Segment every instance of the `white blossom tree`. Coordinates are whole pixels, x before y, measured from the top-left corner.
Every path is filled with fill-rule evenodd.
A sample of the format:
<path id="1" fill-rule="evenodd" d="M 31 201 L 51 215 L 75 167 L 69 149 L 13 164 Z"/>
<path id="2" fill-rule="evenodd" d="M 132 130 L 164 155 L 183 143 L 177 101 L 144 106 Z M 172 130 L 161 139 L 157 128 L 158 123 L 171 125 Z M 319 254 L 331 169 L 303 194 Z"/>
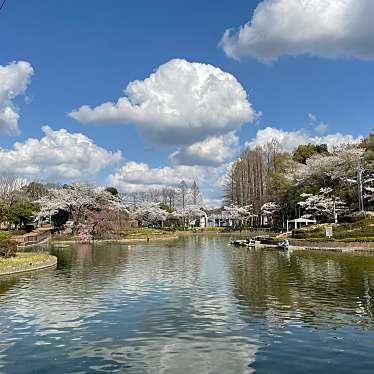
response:
<path id="1" fill-rule="evenodd" d="M 255 216 L 253 213 L 253 206 L 251 205 L 244 206 L 240 206 L 234 204 L 227 206 L 224 207 L 222 214 L 223 217 L 232 221 L 234 226 L 240 225 L 239 226 L 243 225 L 243 223 L 246 223 Z"/>
<path id="2" fill-rule="evenodd" d="M 281 211 L 281 206 L 278 204 L 274 202 L 268 202 L 264 204 L 263 204 L 261 208 L 261 213 L 270 219 L 272 226 L 274 222 L 274 216 Z"/>
<path id="3" fill-rule="evenodd" d="M 38 220 L 49 219 L 60 210 L 68 212 L 72 219 L 75 227 L 81 222 L 84 221 L 87 214 L 87 210 L 102 210 L 105 208 L 109 208 L 126 211 L 126 203 L 121 196 L 116 196 L 104 190 L 104 188 L 87 185 L 77 184 L 67 185 L 62 188 L 53 188 L 48 191 L 47 195 L 37 201 L 40 206 L 40 210 L 36 217 Z"/>
<path id="4" fill-rule="evenodd" d="M 190 225 L 191 221 L 199 219 L 200 221 L 200 218 L 206 215 L 205 211 L 198 205 L 188 205 L 183 208 L 179 209 L 175 212 L 171 213 L 179 217 L 183 220 L 184 225 Z"/>
<path id="5" fill-rule="evenodd" d="M 142 224 L 151 225 L 157 225 L 160 221 L 163 226 L 163 222 L 167 219 L 168 214 L 165 210 L 161 209 L 159 203 L 149 202 L 143 202 L 137 207 L 133 213 L 133 216 L 138 220 L 142 222 Z"/>
<path id="6" fill-rule="evenodd" d="M 306 200 L 299 202 L 300 206 L 305 209 L 305 210 L 309 216 L 324 216 L 329 218 L 333 217 L 336 224 L 337 222 L 338 213 L 344 210 L 345 203 L 338 197 L 333 194 L 333 188 L 321 188 L 318 194 L 307 194 L 305 193 L 300 196 Z"/>

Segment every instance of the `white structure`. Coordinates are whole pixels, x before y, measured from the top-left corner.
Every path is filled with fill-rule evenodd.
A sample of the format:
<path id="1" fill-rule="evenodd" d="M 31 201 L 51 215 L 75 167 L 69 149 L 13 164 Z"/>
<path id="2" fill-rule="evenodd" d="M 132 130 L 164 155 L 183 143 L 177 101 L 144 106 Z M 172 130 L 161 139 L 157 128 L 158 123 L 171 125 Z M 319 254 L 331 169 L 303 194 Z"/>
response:
<path id="1" fill-rule="evenodd" d="M 292 220 L 287 220 L 287 233 L 289 230 L 289 223 L 290 223 L 294 224 L 294 228 L 296 229 L 298 228 L 298 224 L 300 224 L 299 227 L 301 227 L 303 223 L 304 224 L 308 225 L 311 224 L 315 224 L 317 223 L 316 219 L 310 220 L 312 219 L 303 218 L 302 217 Z"/>

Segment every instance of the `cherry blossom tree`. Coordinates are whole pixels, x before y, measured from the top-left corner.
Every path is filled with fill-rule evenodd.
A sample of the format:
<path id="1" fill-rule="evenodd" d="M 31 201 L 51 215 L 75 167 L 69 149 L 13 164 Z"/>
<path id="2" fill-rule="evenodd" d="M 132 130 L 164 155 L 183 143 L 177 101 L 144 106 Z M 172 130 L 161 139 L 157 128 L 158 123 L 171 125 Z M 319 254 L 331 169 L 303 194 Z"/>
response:
<path id="1" fill-rule="evenodd" d="M 142 224 L 151 225 L 155 225 L 161 222 L 162 226 L 166 219 L 168 214 L 165 210 L 161 209 L 159 203 L 149 202 L 143 202 L 137 207 L 133 213 L 133 216 L 138 220 L 142 222 Z"/>
<path id="2" fill-rule="evenodd" d="M 91 186 L 89 185 L 74 184 L 72 185 L 66 185 L 62 188 L 53 188 L 49 190 L 47 195 L 38 200 L 41 209 L 37 216 L 38 220 L 48 219 L 60 210 L 68 212 L 74 223 L 75 229 L 79 223 L 85 223 L 88 211 L 100 211 L 109 208 L 127 212 L 126 207 L 126 203 L 121 196 L 114 195 L 100 187 Z"/>
<path id="3" fill-rule="evenodd" d="M 246 221 L 246 223 L 255 216 L 253 213 L 253 206 L 251 205 L 244 206 L 240 206 L 233 204 L 229 206 L 225 206 L 223 212 L 222 211 L 222 216 L 232 221 L 234 226 L 242 226 Z"/>
<path id="4" fill-rule="evenodd" d="M 274 216 L 281 211 L 281 206 L 278 204 L 274 202 L 268 202 L 264 204 L 263 204 L 261 208 L 261 213 L 267 217 L 270 218 L 271 224 L 272 226 L 274 223 Z"/>
<path id="5" fill-rule="evenodd" d="M 186 225 L 190 225 L 191 221 L 199 219 L 199 221 L 201 217 L 206 216 L 206 214 L 204 210 L 198 205 L 188 205 L 183 208 L 179 209 L 175 212 L 175 215 L 180 217 L 183 221 L 184 226 Z"/>
<path id="6" fill-rule="evenodd" d="M 306 201 L 298 202 L 300 206 L 305 209 L 309 216 L 324 216 L 328 218 L 334 217 L 335 224 L 337 220 L 338 213 L 344 210 L 345 203 L 338 197 L 333 194 L 333 188 L 321 188 L 318 194 L 307 194 L 305 193 L 300 196 Z"/>

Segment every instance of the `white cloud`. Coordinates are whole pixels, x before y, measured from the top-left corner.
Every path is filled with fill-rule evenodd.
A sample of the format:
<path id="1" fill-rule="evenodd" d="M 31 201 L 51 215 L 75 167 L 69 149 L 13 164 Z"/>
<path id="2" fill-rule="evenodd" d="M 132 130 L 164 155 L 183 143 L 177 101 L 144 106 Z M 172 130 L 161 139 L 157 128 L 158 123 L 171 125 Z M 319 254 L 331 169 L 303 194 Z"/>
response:
<path id="1" fill-rule="evenodd" d="M 147 163 L 139 163 L 134 161 L 130 161 L 126 163 L 113 174 L 109 175 L 108 180 L 108 184 L 117 187 L 124 192 L 144 191 L 156 188 L 160 188 L 170 186 L 177 187 L 183 178 L 188 183 L 192 183 L 194 179 L 199 173 L 198 167 L 181 166 L 152 168 Z"/>
<path id="2" fill-rule="evenodd" d="M 182 147 L 170 156 L 170 161 L 175 164 L 182 165 L 193 165 L 218 166 L 224 163 L 228 160 L 233 157 L 234 153 L 238 149 L 239 140 L 235 133 L 232 132 L 225 135 L 210 137 L 200 142 L 195 143 L 189 146 Z"/>
<path id="3" fill-rule="evenodd" d="M 222 187 L 221 183 L 223 176 L 227 169 L 227 164 L 217 167 L 189 166 L 168 166 L 153 168 L 147 164 L 131 161 L 126 163 L 114 173 L 108 176 L 107 180 L 107 184 L 116 187 L 122 192 L 131 193 L 129 192 L 145 191 L 156 188 L 171 187 L 177 187 L 183 178 L 189 186 L 196 180 L 204 197 L 204 200 L 208 206 L 213 206 L 221 199 Z"/>
<path id="4" fill-rule="evenodd" d="M 312 113 L 309 113 L 308 115 L 309 121 L 310 119 L 309 125 L 313 127 L 314 131 L 320 135 L 323 135 L 327 130 L 329 126 L 329 125 L 323 122 L 320 122 L 317 117 L 317 116 Z"/>
<path id="5" fill-rule="evenodd" d="M 245 56 L 249 56 L 262 60 L 268 61 L 275 60 L 283 55 L 292 55 L 307 54 L 316 55 L 328 58 L 345 57 L 352 57 L 362 59 L 374 59 L 374 45 L 373 41 L 374 25 L 372 18 L 374 11 L 374 2 L 370 0 L 264 0 L 259 3 L 254 12 L 251 20 L 237 31 L 226 30 L 220 44 L 228 56 L 238 59 Z"/>
<path id="6" fill-rule="evenodd" d="M 156 71 L 143 81 L 132 81 L 126 88 L 124 97 L 120 97 L 116 103 L 108 102 L 93 108 L 86 105 L 70 113 L 69 116 L 83 123 L 114 123 L 135 124 L 143 137 L 151 143 L 176 145 L 189 145 L 203 140 L 211 136 L 226 134 L 239 128 L 246 123 L 252 121 L 256 118 L 256 114 L 248 100 L 246 92 L 234 76 L 211 65 L 199 63 L 192 63 L 182 59 L 174 59 L 158 67 Z"/>
<path id="7" fill-rule="evenodd" d="M 301 129 L 293 131 L 285 131 L 280 129 L 268 127 L 257 131 L 256 137 L 245 144 L 253 149 L 257 146 L 264 145 L 273 140 L 277 140 L 286 152 L 291 152 L 296 149 L 299 144 L 327 144 L 329 149 L 334 148 L 332 147 L 346 143 L 356 143 L 360 141 L 362 137 L 355 138 L 351 135 L 347 134 L 346 135 L 339 133 L 322 136 L 311 136 L 305 129 Z"/>
<path id="8" fill-rule="evenodd" d="M 0 65 L 0 133 L 11 134 L 18 134 L 19 130 L 18 126 L 19 116 L 18 111 L 13 102 L 13 99 L 20 95 L 24 94 L 29 84 L 34 71 L 31 65 L 27 62 L 23 61 L 13 62 L 5 66 Z"/>
<path id="9" fill-rule="evenodd" d="M 63 129 L 54 132 L 50 127 L 44 126 L 42 129 L 45 135 L 41 140 L 29 138 L 24 142 L 16 142 L 11 150 L 0 148 L 0 172 L 9 172 L 23 176 L 45 179 L 53 178 L 59 180 L 81 178 L 96 174 L 106 167 L 122 159 L 121 152 L 110 152 L 94 144 L 91 139 L 80 133 L 72 134 Z"/>

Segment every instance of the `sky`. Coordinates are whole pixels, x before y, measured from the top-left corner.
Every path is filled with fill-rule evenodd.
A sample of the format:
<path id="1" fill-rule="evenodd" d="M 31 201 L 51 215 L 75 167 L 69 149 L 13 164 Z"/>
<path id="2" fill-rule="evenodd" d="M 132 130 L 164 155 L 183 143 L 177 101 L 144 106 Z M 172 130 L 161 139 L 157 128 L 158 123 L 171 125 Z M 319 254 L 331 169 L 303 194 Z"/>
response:
<path id="1" fill-rule="evenodd" d="M 78 181 L 115 186 L 124 193 L 169 185 L 176 186 L 182 178 L 191 184 L 196 178 L 209 206 L 219 206 L 223 177 L 230 164 L 245 146 L 253 147 L 277 138 L 287 152 L 304 143 L 327 143 L 330 148 L 343 142 L 355 142 L 370 132 L 374 123 L 373 86 L 374 76 L 374 26 L 369 18 L 374 10 L 373 0 L 222 0 L 215 2 L 208 0 L 99 1 L 95 0 L 7 0 L 0 14 L 0 172 L 11 172 L 30 179 L 59 182 Z"/>

